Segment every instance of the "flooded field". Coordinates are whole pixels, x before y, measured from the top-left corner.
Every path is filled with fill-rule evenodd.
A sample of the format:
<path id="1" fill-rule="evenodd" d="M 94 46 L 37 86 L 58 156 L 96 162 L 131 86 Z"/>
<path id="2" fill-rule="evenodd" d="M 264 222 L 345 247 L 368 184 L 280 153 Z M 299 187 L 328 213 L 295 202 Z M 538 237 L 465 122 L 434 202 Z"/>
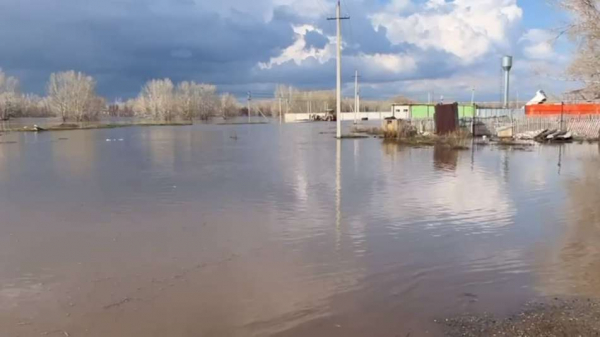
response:
<path id="1" fill-rule="evenodd" d="M 332 124 L 324 124 L 157 127 L 42 133 L 16 133 L 0 135 L 0 336 L 114 337 L 215 336 L 444 336 L 444 327 L 435 321 L 463 314 L 509 315 L 533 299 L 556 297 L 600 298 L 600 150 L 597 144 L 534 147 L 519 149 L 473 146 L 468 150 L 403 147 L 376 139 L 334 140 Z"/>

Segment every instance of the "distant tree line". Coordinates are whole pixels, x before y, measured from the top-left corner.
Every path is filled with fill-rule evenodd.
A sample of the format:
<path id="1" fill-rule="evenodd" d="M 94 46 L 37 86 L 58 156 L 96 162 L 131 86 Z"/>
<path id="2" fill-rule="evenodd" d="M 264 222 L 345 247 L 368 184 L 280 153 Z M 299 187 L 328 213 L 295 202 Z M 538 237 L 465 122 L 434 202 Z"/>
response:
<path id="1" fill-rule="evenodd" d="M 96 93 L 96 82 L 92 77 L 80 72 L 70 71 L 55 73 L 51 74 L 46 89 L 46 97 L 41 97 L 30 94 L 22 94 L 19 89 L 19 82 L 18 78 L 7 76 L 0 68 L 0 119 L 6 119 L 13 117 L 47 117 L 51 116 L 60 117 L 63 122 L 71 121 L 78 122 L 97 120 L 101 115 L 139 117 L 163 121 L 205 119 L 214 116 L 232 117 L 240 114 L 241 108 L 236 98 L 230 94 L 218 95 L 216 86 L 187 81 L 174 85 L 170 79 L 149 80 L 143 87 L 137 98 L 121 103 L 107 105 L 106 100 Z"/>
<path id="2" fill-rule="evenodd" d="M 69 71 L 50 74 L 45 97 L 28 94 L 21 94 L 19 90 L 19 79 L 7 76 L 0 68 L 0 117 L 4 119 L 11 117 L 42 117 L 53 116 L 60 117 L 63 122 L 81 122 L 97 120 L 102 116 L 137 117 L 167 122 L 177 120 L 206 120 L 213 116 L 231 117 L 248 114 L 278 117 L 280 113 L 320 112 L 335 111 L 336 105 L 335 91 L 324 90 L 310 91 L 303 91 L 291 86 L 278 85 L 273 94 L 266 98 L 253 98 L 250 111 L 241 105 L 233 95 L 227 93 L 219 95 L 214 85 L 186 81 L 176 84 L 169 79 L 154 79 L 145 83 L 137 97 L 124 102 L 120 101 L 110 104 L 96 93 L 96 81 L 90 76 L 80 72 Z M 386 100 L 361 100 L 360 112 L 388 111 L 392 104 L 405 104 L 413 101 L 401 96 Z M 354 97 L 342 99 L 342 112 L 354 112 Z"/>
<path id="3" fill-rule="evenodd" d="M 276 88 L 272 98 L 255 100 L 252 103 L 254 109 L 258 110 L 267 116 L 278 117 L 281 106 L 282 113 L 319 113 L 336 110 L 336 94 L 334 90 L 309 90 L 303 91 L 295 87 L 283 85 L 278 85 Z M 390 110 L 392 104 L 410 104 L 416 102 L 403 96 L 399 95 L 392 98 L 384 100 L 360 100 L 360 112 L 377 112 Z M 342 112 L 354 112 L 355 108 L 354 97 L 342 98 Z"/>
<path id="4" fill-rule="evenodd" d="M 216 86 L 213 85 L 184 81 L 175 86 L 170 79 L 149 80 L 143 87 L 138 97 L 127 101 L 124 105 L 125 109 L 133 112 L 135 116 L 145 117 L 157 120 L 171 121 L 175 119 L 192 120 L 196 119 L 207 120 L 209 117 L 217 115 L 225 117 L 231 117 L 239 115 L 240 111 L 240 106 L 237 100 L 233 95 L 227 93 L 218 96 Z"/>

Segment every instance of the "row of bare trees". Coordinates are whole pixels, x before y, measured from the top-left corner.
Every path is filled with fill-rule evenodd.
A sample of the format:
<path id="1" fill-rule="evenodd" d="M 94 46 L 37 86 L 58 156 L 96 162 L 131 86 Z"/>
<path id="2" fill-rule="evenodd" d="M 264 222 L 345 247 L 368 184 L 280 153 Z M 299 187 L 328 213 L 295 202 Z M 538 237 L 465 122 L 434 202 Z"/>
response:
<path id="1" fill-rule="evenodd" d="M 300 90 L 291 86 L 280 85 L 276 87 L 274 94 L 274 99 L 262 100 L 258 100 L 253 103 L 256 109 L 260 109 L 265 115 L 278 116 L 280 103 L 282 113 L 306 113 L 310 112 L 315 113 L 319 113 L 336 110 L 336 98 L 335 91 L 331 90 L 305 91 Z M 403 96 L 397 96 L 390 99 L 384 100 L 361 100 L 360 105 L 360 111 L 365 112 L 369 112 L 390 111 L 392 104 L 409 104 L 415 102 Z M 342 112 L 354 112 L 355 106 L 354 98 L 342 98 Z"/>
<path id="2" fill-rule="evenodd" d="M 7 119 L 11 113 L 16 107 L 20 101 L 19 86 L 19 82 L 17 78 L 7 76 L 0 68 L 0 120 Z"/>
<path id="3" fill-rule="evenodd" d="M 19 89 L 19 80 L 14 77 L 8 77 L 0 68 L 0 119 L 7 119 L 11 117 L 37 117 L 60 116 L 63 121 L 72 120 L 76 121 L 93 120 L 104 110 L 106 105 L 104 99 L 97 95 L 95 89 L 95 81 L 89 76 L 71 71 L 52 74 L 47 85 L 47 97 L 41 97 L 30 94 L 22 94 Z"/>
<path id="4" fill-rule="evenodd" d="M 228 117 L 236 116 L 241 110 L 236 98 L 230 94 L 217 95 L 217 87 L 213 85 L 184 81 L 175 86 L 170 79 L 155 79 L 147 82 L 142 89 L 138 97 L 129 101 L 125 105 L 128 107 L 138 116 L 156 120 L 171 121 L 176 119 L 191 120 L 198 119 L 205 120 L 212 116 L 218 115 Z"/>
<path id="5" fill-rule="evenodd" d="M 51 74 L 47 87 L 47 94 L 45 98 L 29 94 L 21 94 L 19 90 L 19 82 L 18 78 L 7 76 L 0 68 L 0 119 L 7 119 L 11 117 L 39 117 L 56 116 L 61 118 L 63 122 L 70 121 L 78 122 L 96 120 L 103 114 L 116 114 L 120 111 L 129 112 L 133 115 L 145 118 L 162 121 L 205 119 L 216 115 L 228 117 L 232 117 L 240 114 L 240 106 L 236 98 L 230 94 L 218 95 L 216 86 L 207 84 L 201 84 L 194 82 L 182 82 L 175 86 L 170 79 L 161 79 L 148 81 L 142 89 L 138 97 L 130 100 L 125 103 L 107 106 L 106 101 L 96 93 L 96 81 L 90 76 L 80 72 L 70 71 L 55 73 Z"/>

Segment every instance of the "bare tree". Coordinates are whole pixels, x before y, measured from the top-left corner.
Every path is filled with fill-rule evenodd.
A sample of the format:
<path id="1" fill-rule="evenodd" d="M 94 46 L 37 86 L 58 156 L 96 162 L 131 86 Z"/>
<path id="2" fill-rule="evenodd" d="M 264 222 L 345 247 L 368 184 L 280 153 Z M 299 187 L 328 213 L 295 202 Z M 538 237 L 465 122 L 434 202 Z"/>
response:
<path id="1" fill-rule="evenodd" d="M 10 114 L 14 112 L 18 103 L 20 96 L 18 92 L 19 82 L 17 78 L 7 76 L 0 67 L 0 119 L 9 119 Z"/>
<path id="2" fill-rule="evenodd" d="M 201 106 L 200 111 L 200 118 L 205 120 L 209 118 L 213 114 L 217 113 L 219 105 L 219 98 L 217 94 L 217 90 L 216 86 L 208 84 L 200 84 L 197 85 L 199 89 Z"/>
<path id="3" fill-rule="evenodd" d="M 232 95 L 227 93 L 220 96 L 220 107 L 222 115 L 226 118 L 231 117 L 239 115 L 240 105 L 237 99 Z"/>
<path id="4" fill-rule="evenodd" d="M 298 113 L 307 112 L 309 109 L 313 112 L 324 112 L 329 109 L 333 109 L 335 106 L 335 91 L 328 90 L 308 91 L 302 91 L 290 86 L 280 85 L 277 86 L 274 94 L 276 102 L 281 98 L 284 106 L 284 112 Z M 273 110 L 279 110 L 274 108 Z"/>
<path id="5" fill-rule="evenodd" d="M 193 82 L 182 82 L 177 86 L 176 95 L 176 105 L 182 117 L 188 120 L 192 120 L 195 118 L 199 118 L 204 120 L 208 119 L 210 115 L 215 113 L 218 109 L 218 98 L 216 94 L 216 86 L 207 84 L 200 84 Z"/>
<path id="6" fill-rule="evenodd" d="M 193 82 L 188 82 L 186 81 L 181 83 L 177 86 L 176 95 L 176 102 L 179 112 L 184 119 L 192 121 L 194 117 L 198 116 L 201 108 L 201 100 L 198 86 Z"/>
<path id="7" fill-rule="evenodd" d="M 17 117 L 46 117 L 55 116 L 52 112 L 48 107 L 47 99 L 33 94 L 25 94 L 20 96 L 18 107 L 16 114 Z"/>
<path id="8" fill-rule="evenodd" d="M 65 72 L 52 73 L 47 88 L 48 93 L 47 102 L 51 110 L 65 122 L 72 119 L 78 121 L 90 120 L 95 119 L 102 108 L 99 103 L 95 90 L 96 83 L 93 78 L 80 72 L 70 71 Z"/>
<path id="9" fill-rule="evenodd" d="M 156 79 L 147 82 L 141 92 L 134 105 L 134 110 L 137 115 L 151 118 L 157 120 L 171 121 L 175 116 L 176 111 L 174 89 L 174 85 L 170 79 Z"/>
<path id="10" fill-rule="evenodd" d="M 568 34 L 570 38 L 579 43 L 580 47 L 569 69 L 569 73 L 573 79 L 579 80 L 585 83 L 587 91 L 594 96 L 599 96 L 600 92 L 600 58 L 597 56 L 600 52 L 600 1 L 596 0 L 559 0 L 560 6 L 573 14 L 572 16 L 573 20 L 566 28 L 564 32 Z"/>

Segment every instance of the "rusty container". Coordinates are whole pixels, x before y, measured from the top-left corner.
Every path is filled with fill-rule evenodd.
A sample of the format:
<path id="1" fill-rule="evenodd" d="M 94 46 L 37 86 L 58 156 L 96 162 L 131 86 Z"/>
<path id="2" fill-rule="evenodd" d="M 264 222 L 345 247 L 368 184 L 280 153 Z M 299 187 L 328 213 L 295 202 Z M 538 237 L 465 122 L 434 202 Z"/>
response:
<path id="1" fill-rule="evenodd" d="M 435 122 L 436 134 L 443 135 L 455 132 L 457 129 L 459 124 L 458 111 L 458 106 L 457 102 L 452 104 L 442 104 L 436 105 L 435 110 Z"/>

